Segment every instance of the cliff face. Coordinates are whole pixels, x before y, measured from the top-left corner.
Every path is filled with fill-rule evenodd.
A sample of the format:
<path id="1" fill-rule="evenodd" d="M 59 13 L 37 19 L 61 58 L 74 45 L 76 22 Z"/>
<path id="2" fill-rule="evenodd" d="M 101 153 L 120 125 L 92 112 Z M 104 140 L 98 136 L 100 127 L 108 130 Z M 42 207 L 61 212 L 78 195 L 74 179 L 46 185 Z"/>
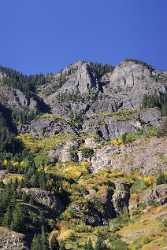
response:
<path id="1" fill-rule="evenodd" d="M 25 76 L 12 69 L 0 68 L 0 188 L 0 194 L 2 202 L 0 206 L 0 222 L 3 226 L 0 230 L 4 233 L 0 235 L 0 248 L 5 249 L 24 249 L 24 240 L 28 248 L 33 243 L 36 248 L 39 240 L 50 249 L 62 249 L 85 250 L 88 238 L 90 238 L 94 248 L 98 238 L 102 238 L 105 244 L 102 249 L 166 249 L 166 224 L 165 220 L 167 199 L 166 191 L 167 179 L 167 151 L 166 147 L 167 139 L 167 73 L 159 71 L 147 64 L 136 60 L 126 60 L 116 66 L 105 65 L 82 61 L 76 62 L 58 73 L 43 75 Z M 154 223 L 154 235 L 151 231 L 152 223 Z M 6 229 L 6 226 L 18 232 L 22 234 Z M 46 238 L 49 234 L 49 247 Z M 23 221 L 27 227 L 21 227 Z M 21 214 L 25 214 L 20 222 Z"/>
<path id="2" fill-rule="evenodd" d="M 18 111 L 36 112 L 41 111 L 45 112 L 51 110 L 51 113 L 63 116 L 68 116 L 72 112 L 82 113 L 88 117 L 94 113 L 111 112 L 115 112 L 125 108 L 132 109 L 139 108 L 142 104 L 144 96 L 148 96 L 166 94 L 167 76 L 166 72 L 161 72 L 154 69 L 150 66 L 139 61 L 131 60 L 126 60 L 114 67 L 110 65 L 93 64 L 88 62 L 80 61 L 68 67 L 59 73 L 53 74 L 26 77 L 17 72 L 9 74 L 7 70 L 1 69 L 0 99 L 2 104 L 13 110 Z M 42 104 L 46 106 L 49 109 L 43 109 Z M 38 78 L 42 79 L 40 82 Z"/>
<path id="3" fill-rule="evenodd" d="M 110 66 L 98 65 L 85 62 L 79 62 L 62 71 L 61 76 L 64 79 L 59 87 L 57 82 L 60 76 L 59 75 L 55 75 L 50 83 L 44 84 L 39 90 L 43 97 L 50 106 L 54 112 L 62 112 L 58 107 L 59 104 L 64 110 L 73 111 L 80 111 L 89 114 L 96 112 L 108 112 L 117 111 L 122 108 L 135 108 L 141 106 L 144 95 L 152 95 L 166 92 L 166 75 L 155 70 L 151 67 L 143 63 L 134 61 L 125 61 L 115 67 Z M 54 86 L 58 86 L 56 92 Z"/>

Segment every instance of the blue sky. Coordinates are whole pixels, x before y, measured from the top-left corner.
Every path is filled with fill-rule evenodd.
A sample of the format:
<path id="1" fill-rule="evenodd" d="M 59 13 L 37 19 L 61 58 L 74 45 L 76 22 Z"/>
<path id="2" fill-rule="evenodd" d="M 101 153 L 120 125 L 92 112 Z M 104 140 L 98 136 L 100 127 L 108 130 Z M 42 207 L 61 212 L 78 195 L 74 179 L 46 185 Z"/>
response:
<path id="1" fill-rule="evenodd" d="M 133 58 L 142 60 L 151 64 L 160 69 L 167 70 L 167 0 L 0 0 L 0 64 L 17 69 L 25 73 L 54 72 L 75 61 L 81 59 L 104 63 L 117 64 L 125 58 Z"/>

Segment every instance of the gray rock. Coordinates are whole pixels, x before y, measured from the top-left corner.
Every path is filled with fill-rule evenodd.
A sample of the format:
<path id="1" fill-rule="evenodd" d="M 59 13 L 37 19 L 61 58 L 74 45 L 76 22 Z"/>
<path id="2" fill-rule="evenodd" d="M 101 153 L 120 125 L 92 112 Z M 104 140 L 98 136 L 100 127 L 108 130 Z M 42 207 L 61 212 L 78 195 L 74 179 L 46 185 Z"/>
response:
<path id="1" fill-rule="evenodd" d="M 87 133 L 95 133 L 101 137 L 106 140 L 111 139 L 118 137 L 126 132 L 134 132 L 140 128 L 141 128 L 139 121 L 134 120 L 116 120 L 112 117 L 97 116 L 93 118 L 91 118 L 84 123 L 83 127 L 83 131 Z"/>
<path id="2" fill-rule="evenodd" d="M 37 111 L 38 109 L 38 103 L 36 99 L 32 97 L 28 97 L 22 92 L 18 89 L 16 89 L 2 85 L 0 85 L 0 100 L 1 104 L 8 108 L 9 108 L 12 110 L 25 111 L 23 110 L 30 111 Z"/>
<path id="3" fill-rule="evenodd" d="M 146 109 L 140 112 L 140 118 L 139 118 L 142 125 L 150 125 L 155 127 L 159 127 L 160 126 L 161 118 L 161 113 L 159 109 L 157 108 L 148 108 L 150 109 Z"/>
<path id="4" fill-rule="evenodd" d="M 32 199 L 36 202 L 46 207 L 47 208 L 51 209 L 53 211 L 57 214 L 58 214 L 64 209 L 64 205 L 61 200 L 59 196 L 54 194 L 54 193 L 49 191 L 38 189 L 40 188 L 25 188 L 21 190 L 27 194 L 27 195 L 31 196 Z"/>
<path id="5" fill-rule="evenodd" d="M 38 137 L 45 137 L 58 134 L 61 133 L 74 133 L 74 131 L 71 127 L 65 120 L 61 119 L 40 119 L 38 120 L 34 120 L 31 122 L 29 128 L 28 126 L 28 131 L 33 135 L 31 136 Z"/>
<path id="6" fill-rule="evenodd" d="M 56 145 L 55 149 L 52 150 L 48 152 L 48 156 L 51 161 L 51 162 L 55 162 L 59 161 L 62 162 L 77 161 L 78 159 L 78 157 L 76 153 L 75 153 L 77 150 L 79 146 L 79 143 L 76 141 L 70 141 L 70 140 L 65 143 L 63 143 Z"/>
<path id="7" fill-rule="evenodd" d="M 25 244 L 25 235 L 18 233 L 15 232 L 8 229 L 4 227 L 0 227 L 0 249 L 4 250 L 8 249 L 9 250 L 28 250 L 28 248 Z"/>
<path id="8" fill-rule="evenodd" d="M 125 183 L 120 182 L 116 182 L 116 184 L 115 182 L 116 188 L 112 197 L 113 207 L 114 205 L 115 210 L 117 215 L 119 215 L 126 211 L 127 213 L 128 211 L 130 195 L 130 185 Z"/>
<path id="9" fill-rule="evenodd" d="M 162 185 L 158 185 L 146 191 L 144 197 L 144 202 L 148 203 L 155 202 L 155 203 L 157 202 L 161 204 L 162 205 L 166 204 L 167 202 L 167 184 L 160 184 Z"/>
<path id="10" fill-rule="evenodd" d="M 167 92 L 167 77 L 159 77 L 160 74 L 156 72 L 153 68 L 146 64 L 135 60 L 129 60 L 121 63 L 121 64 L 101 75 L 97 72 L 97 65 L 86 62 L 79 62 L 64 70 L 62 73 L 66 76 L 62 85 L 54 91 L 54 86 L 58 86 L 57 82 L 60 76 L 55 74 L 51 82 L 44 85 L 38 89 L 41 91 L 45 101 L 50 105 L 53 112 L 62 112 L 62 115 L 67 115 L 72 110 L 76 110 L 76 105 L 78 105 L 79 109 L 89 114 L 96 112 L 113 112 L 117 111 L 121 108 L 138 108 L 141 106 L 144 95 L 152 95 L 161 93 L 166 94 Z M 59 96 L 64 98 L 59 102 Z M 51 90 L 53 91 L 47 91 L 47 89 Z"/>

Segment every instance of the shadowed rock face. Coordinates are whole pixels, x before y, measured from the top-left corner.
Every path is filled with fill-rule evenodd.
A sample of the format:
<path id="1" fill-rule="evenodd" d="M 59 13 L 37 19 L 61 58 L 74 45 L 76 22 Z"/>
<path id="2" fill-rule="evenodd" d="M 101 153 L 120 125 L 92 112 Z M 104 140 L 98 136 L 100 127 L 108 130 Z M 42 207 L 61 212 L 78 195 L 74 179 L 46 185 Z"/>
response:
<path id="1" fill-rule="evenodd" d="M 44 190 L 36 188 L 27 189 L 25 188 L 21 190 L 31 197 L 34 201 L 47 208 L 54 212 L 56 215 L 63 211 L 64 207 L 64 205 L 59 196 L 54 194 L 55 193 Z"/>
<path id="2" fill-rule="evenodd" d="M 25 110 L 23 109 L 33 110 L 37 109 L 37 101 L 32 97 L 27 97 L 23 92 L 18 89 L 10 88 L 6 86 L 0 86 L 0 98 L 1 104 L 2 104 L 13 110 Z"/>
<path id="3" fill-rule="evenodd" d="M 65 121 L 61 119 L 55 119 L 57 120 L 51 119 L 41 119 L 37 120 L 33 120 L 30 124 L 23 125 L 19 127 L 19 132 L 24 133 L 31 132 L 31 134 L 35 137 L 51 136 L 54 135 L 65 132 L 72 133 L 74 133 L 74 131 L 72 127 Z"/>

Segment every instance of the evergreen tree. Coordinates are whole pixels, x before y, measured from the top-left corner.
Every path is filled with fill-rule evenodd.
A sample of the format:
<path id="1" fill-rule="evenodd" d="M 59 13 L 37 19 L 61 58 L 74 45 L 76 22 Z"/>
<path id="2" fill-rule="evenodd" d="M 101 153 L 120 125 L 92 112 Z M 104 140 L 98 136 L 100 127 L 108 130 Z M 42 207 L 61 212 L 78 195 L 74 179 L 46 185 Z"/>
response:
<path id="1" fill-rule="evenodd" d="M 12 219 L 11 228 L 16 231 L 20 232 L 23 231 L 24 227 L 24 212 L 20 205 L 18 203 L 13 211 L 12 215 Z"/>
<path id="2" fill-rule="evenodd" d="M 40 235 L 34 235 L 31 245 L 31 250 L 41 250 L 41 239 Z"/>
<path id="3" fill-rule="evenodd" d="M 42 226 L 41 231 L 41 250 L 49 250 L 49 246 L 47 237 L 45 233 L 44 226 Z"/>
<path id="4" fill-rule="evenodd" d="M 103 237 L 98 237 L 95 245 L 95 250 L 106 250 L 106 246 L 102 238 Z"/>
<path id="5" fill-rule="evenodd" d="M 6 213 L 4 215 L 2 223 L 4 226 L 10 226 L 12 221 L 12 207 L 10 206 L 8 206 Z"/>
<path id="6" fill-rule="evenodd" d="M 62 250 L 66 250 L 64 242 L 62 241 L 59 242 L 59 246 L 57 246 L 57 242 L 55 240 L 53 250 L 58 250 L 56 249 Z"/>
<path id="7" fill-rule="evenodd" d="M 91 239 L 89 239 L 87 243 L 85 245 L 84 249 L 87 250 L 94 250 Z"/>

